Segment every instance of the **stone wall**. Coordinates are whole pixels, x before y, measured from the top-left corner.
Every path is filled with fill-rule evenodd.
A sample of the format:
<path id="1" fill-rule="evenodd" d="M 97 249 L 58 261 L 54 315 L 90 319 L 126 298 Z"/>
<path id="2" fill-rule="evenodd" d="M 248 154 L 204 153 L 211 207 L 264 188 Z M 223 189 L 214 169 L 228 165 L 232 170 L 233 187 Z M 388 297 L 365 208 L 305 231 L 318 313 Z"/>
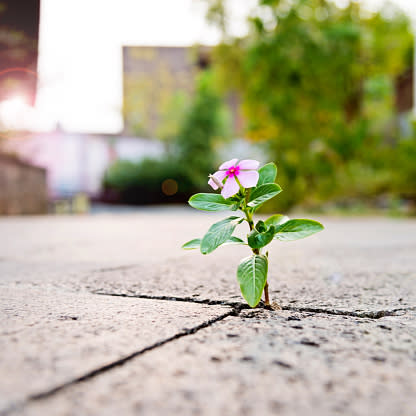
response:
<path id="1" fill-rule="evenodd" d="M 23 162 L 12 156 L 0 154 L 0 215 L 42 214 L 47 213 L 48 207 L 48 202 L 46 170 Z"/>

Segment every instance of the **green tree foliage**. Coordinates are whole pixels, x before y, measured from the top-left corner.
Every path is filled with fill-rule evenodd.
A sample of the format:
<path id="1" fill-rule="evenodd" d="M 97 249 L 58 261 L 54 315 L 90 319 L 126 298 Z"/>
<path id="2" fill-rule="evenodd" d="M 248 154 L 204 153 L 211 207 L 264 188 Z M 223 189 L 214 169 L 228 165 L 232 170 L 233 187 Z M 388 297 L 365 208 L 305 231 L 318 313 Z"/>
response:
<path id="1" fill-rule="evenodd" d="M 391 6 L 377 13 L 366 12 L 355 2 L 344 9 L 327 0 L 259 0 L 256 12 L 250 19 L 250 34 L 244 38 L 225 37 L 223 43 L 216 48 L 216 61 L 223 85 L 239 92 L 246 121 L 246 135 L 252 139 L 267 142 L 273 159 L 278 161 L 280 181 L 284 190 L 290 184 L 290 194 L 283 199 L 289 206 L 301 202 L 313 204 L 322 200 L 334 198 L 347 194 L 352 197 L 372 194 L 391 189 L 393 181 L 379 157 L 386 154 L 385 148 L 391 146 L 387 137 L 390 132 L 397 136 L 397 132 L 390 128 L 394 118 L 394 80 L 412 61 L 413 40 L 408 19 Z M 215 13 L 224 13 L 226 9 L 215 0 L 209 16 L 212 21 L 228 21 L 224 16 L 220 19 Z M 367 183 L 364 189 L 360 184 L 363 174 Z"/>
<path id="2" fill-rule="evenodd" d="M 226 135 L 226 128 L 224 120 L 224 106 L 221 98 L 215 90 L 213 76 L 209 71 L 201 73 L 197 82 L 195 95 L 191 105 L 185 116 L 174 141 L 174 157 L 184 169 L 185 176 L 189 177 L 197 189 L 205 187 L 207 182 L 207 172 L 214 172 L 216 165 L 216 159 L 214 149 L 215 141 Z"/>

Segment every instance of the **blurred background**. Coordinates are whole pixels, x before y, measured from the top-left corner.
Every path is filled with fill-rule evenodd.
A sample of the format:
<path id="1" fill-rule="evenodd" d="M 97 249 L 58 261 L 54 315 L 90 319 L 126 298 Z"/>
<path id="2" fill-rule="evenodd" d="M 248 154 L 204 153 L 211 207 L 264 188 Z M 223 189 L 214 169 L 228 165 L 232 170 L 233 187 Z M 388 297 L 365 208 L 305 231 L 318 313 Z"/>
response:
<path id="1" fill-rule="evenodd" d="M 89 212 L 97 207 L 184 203 L 193 192 L 208 191 L 207 176 L 223 161 L 234 157 L 276 162 L 279 182 L 285 192 L 263 210 L 299 209 L 327 213 L 380 213 L 392 215 L 414 215 L 416 211 L 416 131 L 414 103 L 414 25 L 416 2 L 405 0 L 384 1 L 296 0 L 49 0 L 0 0 L 0 215 Z"/>

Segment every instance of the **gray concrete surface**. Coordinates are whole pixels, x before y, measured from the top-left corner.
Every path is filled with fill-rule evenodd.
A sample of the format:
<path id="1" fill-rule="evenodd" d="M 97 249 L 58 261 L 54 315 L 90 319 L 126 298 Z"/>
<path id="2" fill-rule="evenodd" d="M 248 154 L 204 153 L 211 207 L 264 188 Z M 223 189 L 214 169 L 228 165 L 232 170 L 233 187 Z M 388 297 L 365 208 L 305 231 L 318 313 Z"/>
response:
<path id="1" fill-rule="evenodd" d="M 1 370 L 0 385 L 0 407 L 11 407 L 26 397 L 43 393 L 57 386 L 70 381 L 141 350 L 229 312 L 230 308 L 223 306 L 213 306 L 184 303 L 165 302 L 142 299 L 126 299 L 111 297 L 95 296 L 88 293 L 68 291 L 48 285 L 34 286 L 23 284 L 11 284 L 1 290 L 1 313 L 3 322 L 0 334 L 0 366 Z"/>
<path id="2" fill-rule="evenodd" d="M 136 359 L 124 366 L 84 384 L 77 384 L 51 399 L 33 403 L 25 409 L 23 415 L 40 415 L 52 410 L 52 414 L 74 415 L 95 415 L 98 408 L 101 415 L 124 414 L 177 415 L 255 415 L 259 414 L 296 415 L 414 415 L 416 390 L 416 368 L 415 355 L 416 339 L 414 315 L 405 320 L 394 317 L 372 320 L 317 314 L 301 314 L 285 311 L 278 314 L 260 311 L 253 317 L 244 319 L 245 311 L 239 319 L 228 318 L 190 337 L 184 338 Z"/>
<path id="3" fill-rule="evenodd" d="M 234 274 L 239 260 L 249 254 L 246 247 L 224 247 L 207 256 L 181 250 L 180 245 L 191 238 L 202 236 L 212 222 L 224 217 L 185 209 L 145 209 L 136 213 L 74 217 L 33 217 L 0 219 L 0 307 L 2 314 L 0 329 L 0 414 L 57 415 L 169 414 L 234 415 L 270 414 L 289 415 L 413 415 L 416 407 L 416 220 L 368 218 L 321 218 L 327 230 L 311 238 L 290 243 L 274 243 L 270 252 L 269 282 L 272 296 L 285 310 L 245 309 Z"/>

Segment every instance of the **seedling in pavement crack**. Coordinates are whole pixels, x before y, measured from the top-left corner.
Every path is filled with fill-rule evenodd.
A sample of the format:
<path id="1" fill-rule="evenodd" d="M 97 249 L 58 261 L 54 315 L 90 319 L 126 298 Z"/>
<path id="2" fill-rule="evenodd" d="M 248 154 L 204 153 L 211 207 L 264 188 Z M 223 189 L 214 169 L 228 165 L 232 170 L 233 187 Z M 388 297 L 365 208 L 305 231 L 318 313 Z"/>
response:
<path id="1" fill-rule="evenodd" d="M 212 225 L 203 237 L 189 241 L 182 246 L 185 249 L 200 249 L 202 254 L 209 254 L 220 246 L 229 244 L 248 245 L 252 251 L 251 255 L 241 260 L 237 270 L 237 277 L 243 297 L 251 307 L 256 307 L 260 301 L 263 290 L 265 305 L 270 305 L 267 280 L 268 268 L 268 253 L 264 248 L 275 240 L 286 242 L 304 238 L 322 230 L 324 226 L 317 221 L 305 219 L 290 219 L 286 216 L 281 214 L 275 214 L 264 221 L 260 220 L 255 223 L 252 216 L 263 203 L 273 198 L 282 191 L 281 187 L 275 183 L 277 168 L 274 163 L 268 163 L 259 169 L 259 162 L 254 160 L 244 160 L 232 159 L 222 164 L 217 172 L 209 176 L 209 185 L 215 190 L 221 189 L 221 194 L 211 193 L 200 193 L 193 195 L 188 202 L 194 208 L 206 211 L 231 211 L 240 212 L 244 215 L 236 215 L 228 217 Z M 248 223 L 249 231 L 246 241 L 232 235 L 237 226 L 244 222 Z"/>

